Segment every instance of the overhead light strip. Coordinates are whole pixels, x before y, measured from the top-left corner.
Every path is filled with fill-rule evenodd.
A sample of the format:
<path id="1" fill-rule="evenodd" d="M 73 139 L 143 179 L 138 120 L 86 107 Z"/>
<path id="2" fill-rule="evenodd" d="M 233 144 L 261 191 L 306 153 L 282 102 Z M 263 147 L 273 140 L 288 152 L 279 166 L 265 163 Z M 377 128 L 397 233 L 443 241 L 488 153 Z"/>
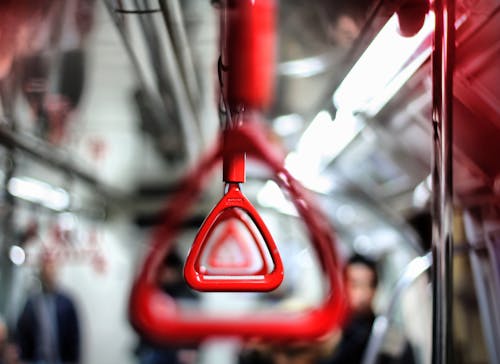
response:
<path id="1" fill-rule="evenodd" d="M 434 30 L 434 13 L 430 12 L 426 17 L 425 21 L 420 31 L 412 37 L 404 37 L 399 34 L 397 15 L 392 16 L 365 51 L 342 82 L 333 95 L 333 102 L 338 109 L 349 110 L 353 112 L 362 111 L 377 112 L 400 88 L 413 74 L 430 55 L 431 47 L 430 42 L 415 58 L 415 53 L 419 50 Z M 413 61 L 409 62 L 414 57 Z"/>

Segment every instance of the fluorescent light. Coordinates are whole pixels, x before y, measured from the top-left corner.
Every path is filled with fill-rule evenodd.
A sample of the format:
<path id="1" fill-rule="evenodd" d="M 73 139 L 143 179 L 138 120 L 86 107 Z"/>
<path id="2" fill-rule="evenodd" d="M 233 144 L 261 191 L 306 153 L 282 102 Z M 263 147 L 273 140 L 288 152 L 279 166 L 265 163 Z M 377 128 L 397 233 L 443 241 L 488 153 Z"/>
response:
<path id="1" fill-rule="evenodd" d="M 275 209 L 285 214 L 295 216 L 299 216 L 292 202 L 286 199 L 282 191 L 278 185 L 274 181 L 270 180 L 265 183 L 258 193 L 257 198 L 258 203 L 262 206 Z"/>
<path id="2" fill-rule="evenodd" d="M 8 185 L 8 192 L 12 195 L 17 197 L 46 207 L 53 210 L 60 211 L 67 209 L 69 207 L 70 199 L 68 194 L 65 190 L 50 185 L 44 182 L 35 179 L 24 177 L 16 177 L 10 179 Z"/>
<path id="3" fill-rule="evenodd" d="M 339 152 L 345 148 L 348 143 L 352 140 L 362 127 L 362 123 L 352 113 L 342 110 L 338 110 L 335 120 L 332 120 L 330 114 L 326 111 L 320 111 L 303 134 L 298 143 L 297 152 L 301 157 L 305 156 L 308 164 L 312 163 L 316 168 L 321 169 L 327 165 Z"/>
<path id="4" fill-rule="evenodd" d="M 426 206 L 430 200 L 431 196 L 432 186 L 432 175 L 429 175 L 420 183 L 414 189 L 412 197 L 413 201 L 413 206 L 418 208 L 422 208 Z"/>
<path id="5" fill-rule="evenodd" d="M 24 263 L 26 259 L 26 255 L 24 249 L 16 245 L 12 245 L 9 251 L 9 257 L 13 264 L 18 265 L 18 266 L 23 264 Z"/>
<path id="6" fill-rule="evenodd" d="M 432 33 L 434 25 L 434 14 L 430 13 L 427 17 L 421 30 L 414 36 L 410 38 L 399 35 L 397 15 L 392 16 L 389 20 L 353 67 L 334 94 L 333 101 L 338 111 L 333 123 L 330 114 L 326 111 L 320 111 L 301 137 L 296 150 L 286 158 L 286 168 L 307 187 L 317 190 L 323 190 L 329 186 L 320 180 L 322 171 L 354 138 L 364 126 L 363 122 L 358 118 L 354 116 L 354 112 L 363 111 L 369 115 L 375 115 L 394 95 L 414 73 L 430 55 L 431 49 L 430 45 L 417 55 L 414 55 Z"/>
<path id="7" fill-rule="evenodd" d="M 429 253 L 425 255 L 415 258 L 408 264 L 404 274 L 404 278 L 403 279 L 409 282 L 412 282 L 424 272 L 432 265 L 432 255 L 433 254 Z"/>
<path id="8" fill-rule="evenodd" d="M 284 115 L 278 117 L 273 120 L 273 130 L 281 136 L 288 136 L 300 131 L 304 124 L 304 121 L 300 115 L 296 114 L 290 114 Z"/>
<path id="9" fill-rule="evenodd" d="M 431 194 L 430 190 L 426 187 L 424 183 L 419 183 L 415 188 L 412 195 L 412 202 L 414 207 L 421 208 L 425 207 L 425 206 L 428 202 L 431 196 Z"/>
<path id="10" fill-rule="evenodd" d="M 333 101 L 337 108 L 355 111 L 366 111 L 373 115 L 393 96 L 430 55 L 431 49 L 431 43 L 416 58 L 412 59 L 419 48 L 432 33 L 434 28 L 434 13 L 430 12 L 427 16 L 422 28 L 417 34 L 409 38 L 401 36 L 398 32 L 398 23 L 396 15 L 392 16 L 387 23 L 377 35 L 343 81 L 334 94 Z"/>
<path id="11" fill-rule="evenodd" d="M 332 54 L 327 53 L 321 55 L 295 60 L 287 61 L 280 63 L 277 68 L 278 74 L 284 76 L 305 78 L 318 75 L 325 72 L 333 63 L 334 59 Z"/>
<path id="12" fill-rule="evenodd" d="M 296 151 L 287 158 L 285 165 L 292 175 L 307 184 L 312 179 L 316 178 L 321 169 L 322 165 L 323 156 L 326 150 L 326 145 L 330 144 L 328 139 L 332 134 L 331 129 L 333 125 L 330 114 L 326 111 L 321 111 L 316 116 L 302 135 L 297 145 Z"/>
<path id="13" fill-rule="evenodd" d="M 306 187 L 321 192 L 326 192 L 333 187 L 326 177 L 322 179 L 321 174 L 324 169 L 353 139 L 363 127 L 363 123 L 349 112 L 343 110 L 339 110 L 336 115 L 336 119 L 332 121 L 330 114 L 326 111 L 322 111 L 315 117 L 301 137 L 297 145 L 297 149 L 288 155 L 285 161 L 285 165 L 295 178 L 299 179 Z"/>

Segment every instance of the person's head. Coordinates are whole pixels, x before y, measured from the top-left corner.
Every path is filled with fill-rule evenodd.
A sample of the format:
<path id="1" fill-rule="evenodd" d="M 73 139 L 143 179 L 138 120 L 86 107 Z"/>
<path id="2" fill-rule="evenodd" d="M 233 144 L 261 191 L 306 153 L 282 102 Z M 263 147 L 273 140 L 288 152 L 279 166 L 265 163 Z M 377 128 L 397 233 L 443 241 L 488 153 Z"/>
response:
<path id="1" fill-rule="evenodd" d="M 350 308 L 353 313 L 363 313 L 371 311 L 372 307 L 372 303 L 374 298 L 378 281 L 378 276 L 375 262 L 369 258 L 358 254 L 355 254 L 348 260 L 344 271 L 344 275 L 346 287 L 347 297 Z"/>
<path id="2" fill-rule="evenodd" d="M 182 281 L 182 276 L 183 262 L 177 253 L 178 252 L 171 250 L 166 256 L 163 261 L 158 279 L 160 284 L 165 285 L 177 284 L 180 281 Z"/>
<path id="3" fill-rule="evenodd" d="M 40 271 L 39 271 L 41 283 L 42 283 L 42 288 L 46 291 L 52 291 L 56 288 L 57 278 L 57 263 L 55 257 L 49 252 L 46 251 L 41 254 L 40 265 Z"/>

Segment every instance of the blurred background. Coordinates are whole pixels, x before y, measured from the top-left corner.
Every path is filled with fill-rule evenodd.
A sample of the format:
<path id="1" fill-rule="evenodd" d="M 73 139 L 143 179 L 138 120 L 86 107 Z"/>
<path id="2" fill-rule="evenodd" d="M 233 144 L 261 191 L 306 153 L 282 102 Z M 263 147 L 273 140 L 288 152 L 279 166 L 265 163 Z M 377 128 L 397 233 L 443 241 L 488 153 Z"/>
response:
<path id="1" fill-rule="evenodd" d="M 57 284 L 74 299 L 81 330 L 81 362 L 91 364 L 140 363 L 141 336 L 129 324 L 127 308 L 131 285 L 146 253 L 163 207 L 180 187 L 181 176 L 215 143 L 220 127 L 218 76 L 220 2 L 213 0 L 81 0 L 5 1 L 0 1 L 0 312 L 14 342 L 19 317 L 30 294 L 43 286 L 38 267 L 48 251 L 58 265 Z M 264 117 L 274 140 L 287 150 L 286 167 L 318 200 L 337 236 L 337 249 L 344 260 L 356 252 L 375 260 L 379 282 L 373 307 L 376 316 L 388 318 L 382 351 L 398 351 L 398 338 L 407 337 L 417 363 L 430 363 L 432 308 L 428 253 L 431 243 L 432 78 L 430 57 L 434 24 L 433 13 L 422 13 L 420 1 L 404 15 L 405 0 L 283 0 L 278 2 L 277 42 L 273 102 Z M 456 363 L 496 363 L 500 358 L 500 222 L 499 218 L 500 166 L 500 66 L 500 2 L 496 0 L 456 0 L 456 67 L 454 79 L 454 177 L 453 337 Z M 276 241 L 285 266 L 284 286 L 274 293 L 186 293 L 185 303 L 210 312 L 252 312 L 264 305 L 307 307 L 317 305 L 325 294 L 318 259 L 296 210 L 265 168 L 249 162 L 244 192 L 262 215 Z M 183 263 L 197 229 L 224 192 L 220 171 L 216 172 L 176 239 L 175 250 Z M 245 343 L 236 338 L 214 338 L 183 351 L 179 362 L 212 364 L 235 363 Z"/>

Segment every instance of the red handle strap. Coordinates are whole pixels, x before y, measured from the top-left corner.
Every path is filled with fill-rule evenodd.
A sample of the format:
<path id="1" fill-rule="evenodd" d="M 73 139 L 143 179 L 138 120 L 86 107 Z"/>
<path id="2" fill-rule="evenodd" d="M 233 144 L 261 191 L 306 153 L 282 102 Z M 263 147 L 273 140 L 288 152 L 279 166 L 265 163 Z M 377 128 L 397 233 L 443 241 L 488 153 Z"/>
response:
<path id="1" fill-rule="evenodd" d="M 188 284 L 194 289 L 201 291 L 270 291 L 278 287 L 283 279 L 283 265 L 273 238 L 261 217 L 253 206 L 242 193 L 239 184 L 245 181 L 245 148 L 249 143 L 237 144 L 233 141 L 238 139 L 239 127 L 226 129 L 223 135 L 223 163 L 224 179 L 228 184 L 226 193 L 204 221 L 195 238 L 187 258 L 184 268 L 184 276 Z M 232 210 L 240 211 L 240 215 L 245 214 L 251 219 L 263 241 L 272 260 L 273 266 L 271 270 L 254 274 L 231 274 L 221 275 L 211 274 L 200 262 L 201 257 L 208 244 L 210 235 L 220 223 L 224 221 L 223 217 Z M 254 229 L 250 229 L 249 233 L 254 233 L 254 245 L 260 246 L 258 236 L 256 239 Z M 242 217 L 235 213 L 233 216 L 243 221 Z"/>
<path id="2" fill-rule="evenodd" d="M 272 148 L 266 140 L 266 134 L 261 125 L 253 122 L 247 122 L 232 134 L 232 148 L 240 150 L 244 148 L 249 156 L 263 162 L 275 173 L 278 184 L 289 193 L 299 214 L 304 221 L 329 286 L 329 293 L 319 307 L 295 313 L 279 312 L 267 312 L 256 314 L 246 314 L 236 317 L 205 315 L 202 311 L 178 307 L 174 299 L 162 292 L 155 282 L 155 278 L 164 257 L 168 252 L 175 236 L 179 232 L 180 224 L 197 196 L 199 195 L 209 173 L 221 158 L 222 150 L 221 145 L 209 153 L 186 178 L 183 187 L 171 200 L 165 211 L 166 217 L 163 225 L 155 231 L 151 248 L 132 288 L 129 304 L 129 313 L 132 324 L 141 333 L 153 340 L 166 343 L 198 343 L 209 337 L 220 336 L 260 337 L 269 340 L 303 340 L 312 339 L 324 334 L 340 324 L 346 311 L 343 285 L 340 272 L 341 268 L 334 245 L 336 240 L 326 220 L 311 198 L 295 179 L 283 167 L 283 154 Z"/>
<path id="3" fill-rule="evenodd" d="M 276 51 L 276 36 L 277 0 L 223 0 L 222 7 L 225 16 L 221 18 L 221 38 L 227 42 L 222 46 L 223 53 L 222 62 L 225 68 L 224 77 L 224 94 L 231 110 L 237 110 L 243 105 L 246 110 L 263 110 L 268 108 L 272 101 L 275 75 Z"/>
<path id="4" fill-rule="evenodd" d="M 197 235 L 194 241 L 184 267 L 184 274 L 186 281 L 191 287 L 200 291 L 269 291 L 278 287 L 281 283 L 283 279 L 283 265 L 279 255 L 278 250 L 270 233 L 259 214 L 247 199 L 241 192 L 237 184 L 230 184 L 228 191 L 212 211 L 204 222 Z M 267 247 L 274 264 L 273 271 L 244 276 L 236 275 L 214 275 L 204 271 L 199 263 L 201 254 L 208 240 L 210 233 L 220 221 L 220 217 L 227 210 L 241 209 L 251 218 L 263 239 Z M 255 240 L 256 246 L 260 246 L 257 240 Z"/>

